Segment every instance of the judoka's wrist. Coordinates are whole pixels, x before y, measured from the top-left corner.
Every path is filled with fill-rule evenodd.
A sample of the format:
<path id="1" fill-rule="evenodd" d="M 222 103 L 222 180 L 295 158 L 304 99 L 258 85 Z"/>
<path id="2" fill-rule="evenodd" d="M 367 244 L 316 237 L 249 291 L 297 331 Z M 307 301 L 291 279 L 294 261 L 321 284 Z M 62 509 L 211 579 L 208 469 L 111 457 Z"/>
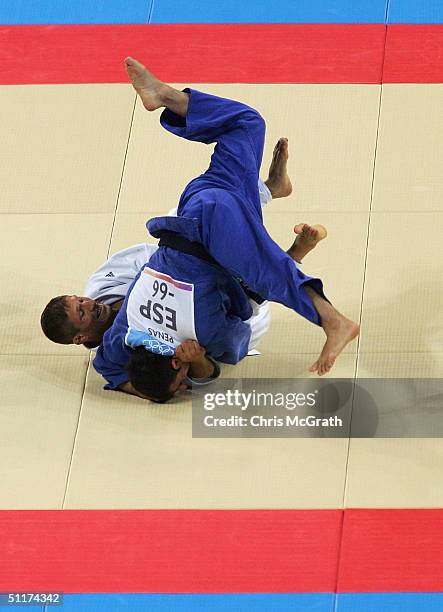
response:
<path id="1" fill-rule="evenodd" d="M 216 367 L 213 361 L 209 359 L 204 355 L 203 355 L 191 362 L 190 369 L 190 376 L 193 378 L 203 379 L 206 378 L 210 378 L 214 375 Z"/>

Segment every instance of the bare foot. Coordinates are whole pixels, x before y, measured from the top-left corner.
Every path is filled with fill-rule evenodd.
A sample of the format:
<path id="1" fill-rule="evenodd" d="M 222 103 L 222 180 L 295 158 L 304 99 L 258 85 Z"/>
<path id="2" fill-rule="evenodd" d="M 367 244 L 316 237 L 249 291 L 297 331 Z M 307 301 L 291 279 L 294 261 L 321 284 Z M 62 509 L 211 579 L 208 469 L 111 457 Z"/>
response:
<path id="1" fill-rule="evenodd" d="M 292 192 L 292 185 L 287 172 L 288 150 L 288 138 L 280 138 L 274 149 L 273 156 L 269 172 L 269 176 L 265 183 L 269 189 L 274 199 L 289 196 Z"/>
<path id="2" fill-rule="evenodd" d="M 326 321 L 322 321 L 322 325 L 327 337 L 327 339 L 319 358 L 309 369 L 310 372 L 316 372 L 321 376 L 329 372 L 334 364 L 336 359 L 348 343 L 357 337 L 359 333 L 359 325 L 340 314 L 336 313 L 337 314 Z"/>
<path id="3" fill-rule="evenodd" d="M 134 88 L 140 97 L 145 108 L 149 111 L 156 110 L 164 105 L 164 96 L 165 90 L 168 86 L 156 78 L 153 74 L 148 71 L 144 65 L 130 57 L 125 58 L 125 64 L 128 75 L 132 82 Z"/>
<path id="4" fill-rule="evenodd" d="M 324 226 L 319 224 L 312 226 L 302 223 L 300 223 L 294 227 L 294 232 L 297 236 L 293 244 L 287 252 L 294 259 L 298 262 L 301 262 L 304 257 L 312 250 L 316 247 L 317 244 L 327 236 L 327 231 Z"/>
<path id="5" fill-rule="evenodd" d="M 327 237 L 327 232 L 326 228 L 322 225 L 318 224 L 311 226 L 305 223 L 300 223 L 294 227 L 294 232 L 298 235 L 295 241 L 306 246 L 310 246 L 315 247 L 318 242 L 322 240 Z"/>

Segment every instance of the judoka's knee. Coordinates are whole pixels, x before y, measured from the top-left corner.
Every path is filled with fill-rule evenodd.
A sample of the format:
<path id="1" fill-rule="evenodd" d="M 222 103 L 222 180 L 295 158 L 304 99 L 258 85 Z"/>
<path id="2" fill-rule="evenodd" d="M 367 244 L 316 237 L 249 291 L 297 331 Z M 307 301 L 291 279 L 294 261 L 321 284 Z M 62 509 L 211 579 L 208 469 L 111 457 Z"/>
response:
<path id="1" fill-rule="evenodd" d="M 254 109 L 251 108 L 247 116 L 248 121 L 251 126 L 253 125 L 255 129 L 265 131 L 266 127 L 266 125 L 265 121 L 258 111 Z"/>

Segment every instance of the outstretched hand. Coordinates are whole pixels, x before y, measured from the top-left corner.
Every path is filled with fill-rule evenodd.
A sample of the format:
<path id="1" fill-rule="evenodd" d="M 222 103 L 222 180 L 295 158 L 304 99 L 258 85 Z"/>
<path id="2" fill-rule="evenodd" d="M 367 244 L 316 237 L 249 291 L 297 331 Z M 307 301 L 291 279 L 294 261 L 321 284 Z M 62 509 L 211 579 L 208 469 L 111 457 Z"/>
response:
<path id="1" fill-rule="evenodd" d="M 187 340 L 179 345 L 176 350 L 175 356 L 183 362 L 192 363 L 201 359 L 205 355 L 206 351 L 197 341 L 193 340 Z"/>

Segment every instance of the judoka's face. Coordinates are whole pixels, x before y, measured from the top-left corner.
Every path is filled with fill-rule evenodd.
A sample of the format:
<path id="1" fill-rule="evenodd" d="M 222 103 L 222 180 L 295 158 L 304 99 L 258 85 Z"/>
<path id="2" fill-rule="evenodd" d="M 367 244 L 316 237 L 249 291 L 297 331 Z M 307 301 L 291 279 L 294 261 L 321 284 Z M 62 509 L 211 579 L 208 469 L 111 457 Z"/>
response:
<path id="1" fill-rule="evenodd" d="M 101 342 L 104 332 L 111 326 L 116 313 L 112 310 L 110 306 L 100 303 L 95 300 L 85 297 L 80 297 L 74 295 L 65 297 L 66 312 L 69 320 L 76 328 L 77 332 L 73 339 L 73 343 L 78 345 L 86 342 L 99 344 Z"/>

